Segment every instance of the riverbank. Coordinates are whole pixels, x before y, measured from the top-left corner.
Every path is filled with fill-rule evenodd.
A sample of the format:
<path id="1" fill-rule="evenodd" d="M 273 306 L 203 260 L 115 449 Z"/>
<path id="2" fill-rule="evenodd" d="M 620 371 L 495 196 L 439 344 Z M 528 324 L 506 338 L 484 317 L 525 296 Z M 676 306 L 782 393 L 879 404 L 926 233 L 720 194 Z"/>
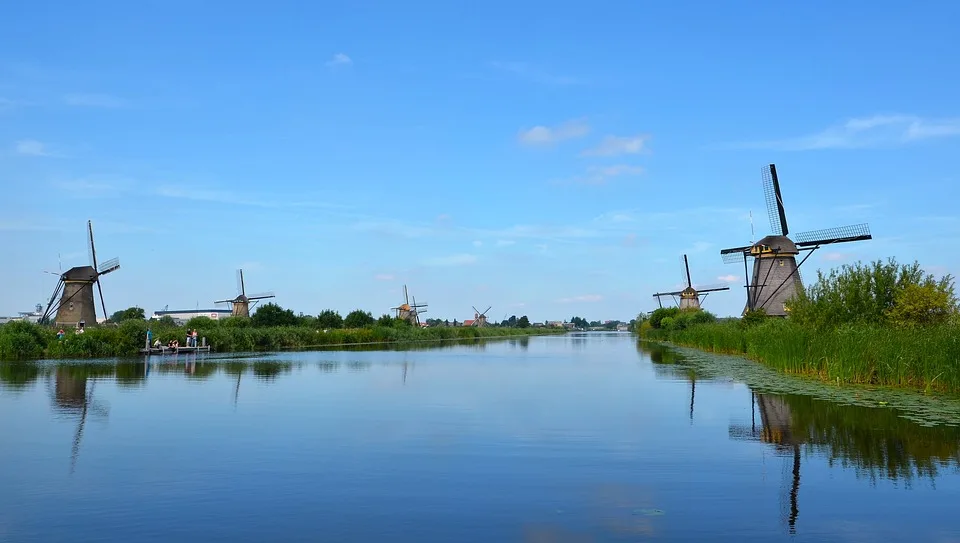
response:
<path id="1" fill-rule="evenodd" d="M 811 376 L 830 383 L 879 385 L 951 392 L 960 392 L 960 328 L 950 324 L 919 328 L 900 328 L 877 325 L 849 325 L 828 329 L 818 329 L 782 319 L 768 319 L 750 327 L 737 320 L 692 325 L 684 329 L 644 329 L 640 340 L 670 343 L 716 353 L 739 355 L 786 373 Z"/>
<path id="2" fill-rule="evenodd" d="M 434 342 L 481 338 L 502 338 L 562 334 L 567 330 L 550 328 L 481 327 L 439 327 L 418 328 L 407 326 L 375 326 L 364 328 L 323 330 L 301 326 L 251 327 L 221 326 L 214 325 L 198 330 L 198 336 L 204 337 L 214 352 L 257 352 L 359 345 L 391 345 L 416 342 Z M 146 343 L 148 326 L 151 331 L 151 341 L 159 339 L 162 344 L 174 339 L 185 345 L 187 327 L 163 326 L 139 320 L 127 320 L 116 326 L 88 328 L 83 335 L 71 332 L 60 340 L 53 329 L 27 323 L 10 323 L 0 326 L 0 360 L 22 360 L 80 358 L 102 358 L 136 356 Z"/>

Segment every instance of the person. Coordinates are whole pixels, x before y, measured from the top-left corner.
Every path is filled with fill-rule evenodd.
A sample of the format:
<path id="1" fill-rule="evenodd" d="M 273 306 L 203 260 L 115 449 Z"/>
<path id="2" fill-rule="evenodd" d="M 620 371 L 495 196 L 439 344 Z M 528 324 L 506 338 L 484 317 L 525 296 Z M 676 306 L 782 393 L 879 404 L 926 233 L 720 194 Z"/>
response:
<path id="1" fill-rule="evenodd" d="M 58 331 L 57 335 L 57 339 L 60 340 L 65 336 L 65 333 L 63 329 L 62 328 Z"/>
<path id="2" fill-rule="evenodd" d="M 147 332 L 146 330 L 147 344 L 149 344 L 151 343 L 152 333 L 150 328 L 148 328 Z"/>
<path id="3" fill-rule="evenodd" d="M 198 337 L 198 333 L 196 329 L 194 329 L 192 333 L 192 345 L 193 347 L 197 347 L 198 345 L 197 341 Z"/>
<path id="4" fill-rule="evenodd" d="M 157 338 L 154 343 L 153 345 L 155 348 L 159 348 L 161 346 L 161 342 L 159 338 Z"/>

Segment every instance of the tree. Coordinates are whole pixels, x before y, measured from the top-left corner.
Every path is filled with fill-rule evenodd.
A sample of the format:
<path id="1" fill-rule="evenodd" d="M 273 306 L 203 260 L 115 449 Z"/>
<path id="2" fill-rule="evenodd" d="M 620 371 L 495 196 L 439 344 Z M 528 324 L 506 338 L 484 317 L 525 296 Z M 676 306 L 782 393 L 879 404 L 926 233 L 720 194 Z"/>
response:
<path id="1" fill-rule="evenodd" d="M 135 319 L 140 320 L 146 320 L 144 309 L 139 307 L 131 307 L 124 310 L 117 311 L 110 316 L 109 320 L 115 323 L 119 323 L 125 320 Z"/>
<path id="2" fill-rule="evenodd" d="M 954 288 L 943 281 L 939 282 L 929 281 L 919 285 L 909 285 L 897 294 L 893 307 L 886 314 L 893 325 L 905 327 L 940 325 L 948 322 L 957 312 L 957 304 L 952 292 Z"/>
<path id="3" fill-rule="evenodd" d="M 589 322 L 584 319 L 580 317 L 576 316 L 571 318 L 569 322 L 573 324 L 576 328 L 585 328 L 589 327 Z"/>
<path id="4" fill-rule="evenodd" d="M 257 327 L 292 326 L 296 326 L 298 322 L 297 316 L 289 309 L 284 309 L 280 306 L 274 303 L 268 303 L 259 307 L 251 318 L 251 323 Z"/>
<path id="5" fill-rule="evenodd" d="M 517 322 L 517 327 L 520 328 L 526 328 L 530 327 L 530 322 L 527 316 L 523 315 Z"/>
<path id="6" fill-rule="evenodd" d="M 356 309 L 347 315 L 344 320 L 344 327 L 350 329 L 364 328 L 373 326 L 376 321 L 370 312 L 365 312 L 359 309 Z"/>
<path id="7" fill-rule="evenodd" d="M 393 327 L 395 323 L 394 322 L 394 317 L 388 314 L 382 314 L 380 318 L 377 321 L 377 326 L 388 327 Z"/>
<path id="8" fill-rule="evenodd" d="M 325 309 L 317 316 L 318 326 L 324 329 L 341 329 L 344 325 L 344 320 L 338 312 L 331 309 Z"/>
<path id="9" fill-rule="evenodd" d="M 217 322 L 210 318 L 205 316 L 197 316 L 188 320 L 185 325 L 187 329 L 193 329 L 206 330 L 213 328 L 217 326 Z"/>

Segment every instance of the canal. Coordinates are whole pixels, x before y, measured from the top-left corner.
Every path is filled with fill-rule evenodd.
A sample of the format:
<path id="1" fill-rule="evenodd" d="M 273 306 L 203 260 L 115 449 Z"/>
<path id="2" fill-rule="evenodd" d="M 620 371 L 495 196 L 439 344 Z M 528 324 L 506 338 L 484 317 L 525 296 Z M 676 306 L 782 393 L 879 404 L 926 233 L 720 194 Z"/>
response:
<path id="1" fill-rule="evenodd" d="M 629 334 L 589 333 L 492 341 L 419 350 L 298 352 L 250 356 L 151 357 L 150 364 L 110 361 L 0 365 L 0 541 L 175 541 L 499 542 L 706 541 L 960 541 L 960 402 L 911 393 L 841 388 L 780 376 L 744 360 L 639 344 Z"/>

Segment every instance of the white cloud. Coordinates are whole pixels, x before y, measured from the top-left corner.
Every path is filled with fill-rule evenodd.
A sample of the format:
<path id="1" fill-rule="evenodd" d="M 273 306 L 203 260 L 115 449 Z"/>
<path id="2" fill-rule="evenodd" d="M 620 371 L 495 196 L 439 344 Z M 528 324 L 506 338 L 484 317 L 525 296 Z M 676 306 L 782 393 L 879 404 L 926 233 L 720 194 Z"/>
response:
<path id="1" fill-rule="evenodd" d="M 375 280 L 380 281 L 393 281 L 396 277 L 392 274 L 380 273 L 382 274 L 376 274 L 374 277 Z"/>
<path id="2" fill-rule="evenodd" d="M 472 243 L 474 247 L 481 247 L 483 244 L 483 242 L 479 240 L 474 240 Z"/>
<path id="3" fill-rule="evenodd" d="M 517 242 L 513 240 L 505 240 L 501 239 L 496 241 L 496 246 L 499 247 L 504 247 L 513 245 Z"/>
<path id="4" fill-rule="evenodd" d="M 851 253 L 835 252 L 827 252 L 821 255 L 822 260 L 833 262 L 838 262 L 842 261 L 847 260 L 851 257 Z"/>
<path id="5" fill-rule="evenodd" d="M 960 136 L 960 118 L 927 119 L 912 115 L 876 115 L 871 117 L 853 118 L 810 135 L 780 140 L 734 143 L 722 147 L 737 148 L 770 149 L 788 151 L 820 150 L 825 149 L 849 149 L 896 146 L 930 139 L 954 136 Z"/>
<path id="6" fill-rule="evenodd" d="M 591 294 L 589 295 L 582 295 L 565 298 L 558 299 L 557 302 L 560 303 L 571 303 L 582 302 L 587 303 L 598 302 L 603 300 L 603 296 L 595 294 Z"/>
<path id="7" fill-rule="evenodd" d="M 87 94 L 80 93 L 76 94 L 68 94 L 63 97 L 63 100 L 67 105 L 81 107 L 108 108 L 122 108 L 128 105 L 126 101 L 120 98 L 106 94 L 88 93 Z"/>
<path id="8" fill-rule="evenodd" d="M 626 137 L 612 136 L 607 136 L 595 147 L 586 150 L 581 153 L 582 156 L 616 156 L 630 154 L 637 154 L 646 151 L 646 143 L 650 136 L 648 135 L 639 135 Z"/>
<path id="9" fill-rule="evenodd" d="M 522 144 L 534 146 L 539 145 L 550 145 L 561 141 L 583 137 L 589 133 L 591 129 L 588 123 L 583 119 L 568 121 L 554 127 L 549 127 L 540 125 L 527 129 L 521 129 L 517 137 Z"/>
<path id="10" fill-rule="evenodd" d="M 51 156 L 51 154 L 44 143 L 34 140 L 28 139 L 16 142 L 14 146 L 14 152 L 19 155 L 28 156 Z"/>
<path id="11" fill-rule="evenodd" d="M 468 254 L 458 254 L 447 256 L 430 258 L 424 261 L 424 265 L 431 266 L 457 266 L 470 265 L 475 263 L 479 260 L 476 255 Z"/>
<path id="12" fill-rule="evenodd" d="M 325 63 L 329 67 L 343 66 L 350 65 L 353 63 L 352 59 L 344 53 L 337 53 L 332 56 L 332 58 Z"/>
<path id="13" fill-rule="evenodd" d="M 723 275 L 716 278 L 720 281 L 727 282 L 733 282 L 739 280 L 738 276 L 731 274 L 727 275 Z"/>

